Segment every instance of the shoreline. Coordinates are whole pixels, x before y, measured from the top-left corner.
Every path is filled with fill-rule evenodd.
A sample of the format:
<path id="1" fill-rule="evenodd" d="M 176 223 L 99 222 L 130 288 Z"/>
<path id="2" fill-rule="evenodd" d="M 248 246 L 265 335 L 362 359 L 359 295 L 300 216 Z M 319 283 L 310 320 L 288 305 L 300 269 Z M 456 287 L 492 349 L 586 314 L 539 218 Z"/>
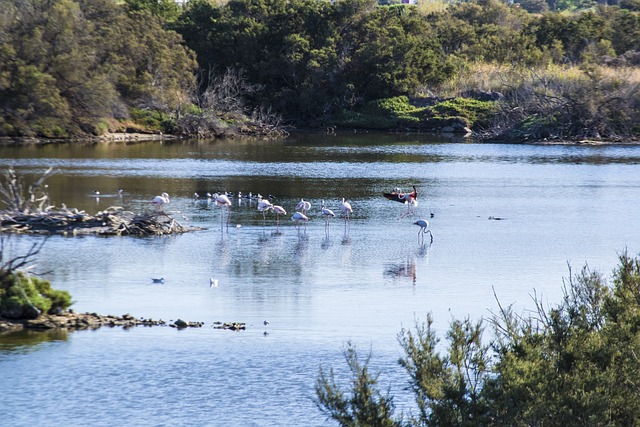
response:
<path id="1" fill-rule="evenodd" d="M 0 147 L 7 146 L 63 144 L 86 143 L 132 143 L 139 142 L 180 140 L 189 138 L 176 135 L 159 133 L 137 133 L 113 132 L 98 136 L 92 136 L 68 138 L 15 137 L 0 137 Z M 479 144 L 486 143 L 536 145 L 609 145 L 640 145 L 640 139 L 631 138 L 627 140 L 614 139 L 592 140 L 583 139 L 579 140 L 559 139 L 525 140 L 518 141 L 508 140 L 484 140 L 472 136 L 466 137 Z M 369 133 L 374 132 L 394 134 L 401 133 L 406 134 L 407 132 L 398 132 L 393 129 L 384 130 L 348 129 L 339 129 L 333 128 L 332 135 L 351 133 Z M 309 128 L 300 128 L 289 132 L 292 133 L 326 133 L 326 130 Z M 407 134 L 424 135 L 439 135 L 442 133 L 420 132 L 409 132 Z"/>
<path id="2" fill-rule="evenodd" d="M 72 309 L 55 315 L 51 314 L 41 315 L 34 319 L 9 319 L 0 317 L 0 334 L 16 332 L 27 330 L 36 331 L 63 330 L 71 331 L 84 330 L 93 330 L 103 327 L 119 327 L 126 329 L 138 326 L 167 326 L 178 329 L 193 328 L 201 328 L 206 323 L 186 321 L 179 319 L 169 322 L 159 319 L 136 318 L 130 314 L 125 314 L 120 316 L 108 315 L 100 315 L 96 313 L 75 313 Z M 246 329 L 246 324 L 241 322 L 212 322 L 212 328 L 238 331 Z"/>

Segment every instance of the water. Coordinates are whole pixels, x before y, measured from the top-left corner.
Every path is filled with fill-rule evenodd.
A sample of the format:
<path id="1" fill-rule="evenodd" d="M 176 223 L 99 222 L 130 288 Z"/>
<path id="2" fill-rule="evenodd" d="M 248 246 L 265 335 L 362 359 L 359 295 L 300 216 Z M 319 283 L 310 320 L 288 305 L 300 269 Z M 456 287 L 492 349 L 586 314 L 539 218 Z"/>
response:
<path id="1" fill-rule="evenodd" d="M 315 405 L 313 388 L 320 366 L 346 373 L 342 351 L 349 340 L 364 354 L 371 352 L 372 369 L 381 371 L 381 388 L 391 387 L 400 410 L 411 410 L 411 396 L 405 392 L 406 378 L 396 362 L 401 353 L 396 336 L 402 327 L 411 327 L 431 312 L 441 337 L 454 317 L 478 319 L 497 310 L 496 298 L 520 312 L 533 309 L 533 292 L 551 305 L 559 301 L 569 264 L 576 271 L 586 263 L 609 276 L 623 250 L 639 254 L 640 146 L 563 146 L 485 145 L 414 136 L 357 135 L 347 136 L 298 135 L 284 141 L 184 141 L 163 143 L 62 145 L 0 148 L 0 170 L 13 165 L 28 184 L 52 166 L 57 173 L 46 181 L 52 202 L 93 212 L 116 204 L 136 212 L 150 208 L 148 200 L 166 190 L 172 201 L 166 208 L 181 223 L 207 229 L 177 236 L 145 238 L 51 237 L 46 242 L 33 269 L 73 295 L 75 311 L 206 322 L 202 329 L 177 330 L 165 327 L 18 334 L 0 337 L 0 389 L 4 390 L 1 426 L 60 425 L 148 425 L 217 426 L 328 425 Z M 269 194 L 289 212 L 277 227 L 272 213 L 265 222 L 253 203 L 235 201 L 225 225 L 218 207 L 193 200 L 193 194 L 217 191 Z M 419 205 L 413 218 L 399 219 L 407 207 L 381 197 L 396 186 L 407 190 L 417 186 Z M 301 197 L 312 202 L 311 221 L 298 231 L 289 218 Z M 421 217 L 430 220 L 434 244 L 420 246 L 414 221 Z M 19 254 L 43 237 L 13 236 L 8 242 L 8 252 Z M 347 229 L 338 210 L 343 196 L 354 206 L 353 219 Z M 214 321 L 247 323 L 246 331 L 234 332 L 211 328 Z M 327 229 L 319 215 L 321 199 L 337 213 Z M 219 287 L 210 288 L 210 278 L 218 279 Z M 157 276 L 165 279 L 163 285 L 151 282 Z"/>

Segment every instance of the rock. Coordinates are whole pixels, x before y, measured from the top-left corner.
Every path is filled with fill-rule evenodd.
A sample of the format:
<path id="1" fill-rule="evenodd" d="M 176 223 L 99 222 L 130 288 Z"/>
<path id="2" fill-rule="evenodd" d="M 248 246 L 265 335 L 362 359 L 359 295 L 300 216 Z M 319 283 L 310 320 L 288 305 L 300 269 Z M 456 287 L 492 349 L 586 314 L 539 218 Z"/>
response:
<path id="1" fill-rule="evenodd" d="M 179 319 L 174 322 L 174 323 L 176 327 L 181 328 L 185 328 L 189 325 L 184 320 L 180 319 Z"/>

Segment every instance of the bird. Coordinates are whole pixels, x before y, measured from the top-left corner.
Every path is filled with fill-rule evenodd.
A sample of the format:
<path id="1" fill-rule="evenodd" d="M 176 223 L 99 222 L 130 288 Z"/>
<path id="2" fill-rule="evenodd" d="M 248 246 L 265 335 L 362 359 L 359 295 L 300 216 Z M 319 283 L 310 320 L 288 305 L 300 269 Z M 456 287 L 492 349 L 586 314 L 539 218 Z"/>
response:
<path id="1" fill-rule="evenodd" d="M 407 212 L 401 216 L 401 218 L 413 214 L 418 203 L 417 198 L 417 190 L 415 186 L 413 186 L 413 191 L 409 193 L 402 192 L 402 190 L 396 187 L 392 192 L 388 193 L 383 193 L 383 195 L 386 199 L 399 202 L 407 205 Z"/>
<path id="2" fill-rule="evenodd" d="M 286 215 L 287 213 L 285 209 L 281 206 L 277 205 L 272 205 L 272 210 L 275 212 L 276 216 L 276 224 L 278 227 L 279 223 L 279 219 L 280 215 Z"/>
<path id="3" fill-rule="evenodd" d="M 155 196 L 151 201 L 151 202 L 157 209 L 161 209 L 164 205 L 170 203 L 170 201 L 168 193 L 164 192 L 159 196 Z"/>
<path id="4" fill-rule="evenodd" d="M 428 221 L 424 219 L 420 219 L 416 221 L 412 224 L 418 225 L 420 228 L 418 232 L 418 243 L 424 243 L 424 234 L 429 231 L 430 237 L 430 242 L 433 243 L 433 237 L 432 233 L 430 229 L 428 229 L 429 225 Z"/>
<path id="5" fill-rule="evenodd" d="M 266 326 L 270 324 L 271 323 L 267 320 L 264 320 L 263 324 Z"/>
<path id="6" fill-rule="evenodd" d="M 324 199 L 323 201 L 322 199 L 321 214 L 325 219 L 325 224 L 328 225 L 329 223 L 329 219 L 335 217 L 335 213 L 330 209 L 326 208 Z"/>
<path id="7" fill-rule="evenodd" d="M 345 198 L 342 199 L 341 207 L 340 207 L 346 222 L 346 221 L 350 221 L 350 215 L 352 214 L 353 210 L 351 204 L 345 200 Z"/>
<path id="8" fill-rule="evenodd" d="M 218 279 L 212 278 L 210 278 L 210 286 L 211 288 L 218 287 Z"/>
<path id="9" fill-rule="evenodd" d="M 100 191 L 96 190 L 93 192 L 94 196 L 100 196 Z"/>
<path id="10" fill-rule="evenodd" d="M 291 220 L 294 221 L 295 221 L 298 227 L 298 231 L 299 229 L 300 221 L 302 221 L 306 224 L 309 220 L 309 218 L 304 214 L 300 212 L 296 212 L 292 215 Z"/>
<path id="11" fill-rule="evenodd" d="M 216 205 L 220 206 L 221 216 L 221 224 L 223 224 L 224 214 L 223 210 L 222 212 L 223 207 L 228 209 L 231 205 L 231 201 L 226 194 L 213 193 L 212 197 Z M 228 228 L 228 223 L 227 226 Z"/>
<path id="12" fill-rule="evenodd" d="M 311 207 L 311 203 L 301 198 L 300 202 L 297 204 L 296 209 L 298 209 L 304 214 L 305 214 L 309 211 Z"/>
<path id="13" fill-rule="evenodd" d="M 212 196 L 216 204 L 222 206 L 231 206 L 231 202 L 227 194 L 222 194 L 216 193 Z"/>
<path id="14" fill-rule="evenodd" d="M 164 278 L 152 278 L 152 282 L 154 283 L 158 283 L 163 284 L 165 280 Z"/>
<path id="15" fill-rule="evenodd" d="M 263 225 L 266 225 L 266 214 L 269 210 L 273 208 L 273 207 L 272 203 L 268 200 L 267 199 L 263 199 L 261 195 L 258 195 L 258 202 L 257 207 L 258 211 L 262 212 L 263 218 Z"/>

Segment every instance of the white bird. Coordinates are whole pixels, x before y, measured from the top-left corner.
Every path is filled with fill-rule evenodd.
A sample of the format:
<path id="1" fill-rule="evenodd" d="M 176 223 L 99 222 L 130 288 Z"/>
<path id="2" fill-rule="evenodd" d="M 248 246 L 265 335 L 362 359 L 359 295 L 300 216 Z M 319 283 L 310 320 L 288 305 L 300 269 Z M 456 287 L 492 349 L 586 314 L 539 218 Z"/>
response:
<path id="1" fill-rule="evenodd" d="M 418 232 L 418 243 L 424 243 L 424 236 L 426 232 L 429 232 L 430 236 L 430 240 L 432 244 L 433 242 L 433 236 L 431 230 L 428 229 L 429 225 L 429 221 L 422 219 L 418 219 L 420 220 L 415 221 L 414 224 L 419 226 L 420 228 Z"/>
<path id="2" fill-rule="evenodd" d="M 304 214 L 306 214 L 311 208 L 311 203 L 301 198 L 300 202 L 297 204 L 296 209 L 298 209 Z"/>
<path id="3" fill-rule="evenodd" d="M 151 201 L 151 202 L 157 209 L 161 209 L 164 205 L 170 203 L 170 201 L 168 193 L 164 192 L 159 196 L 155 196 Z"/>
<path id="4" fill-rule="evenodd" d="M 350 220 L 350 215 L 352 214 L 353 210 L 350 203 L 348 202 L 343 198 L 342 200 L 341 207 L 340 207 L 343 214 L 345 218 L 345 222 Z"/>
<path id="5" fill-rule="evenodd" d="M 222 194 L 216 193 L 212 196 L 214 200 L 217 205 L 226 206 L 231 206 L 231 202 L 229 198 L 226 194 Z"/>
<path id="6" fill-rule="evenodd" d="M 231 205 L 231 201 L 230 200 L 226 194 L 222 194 L 216 193 L 212 196 L 216 205 L 220 206 L 221 216 L 221 225 L 222 225 L 224 221 L 223 220 L 224 216 L 223 207 L 228 209 Z M 228 223 L 227 226 L 228 228 Z"/>
<path id="7" fill-rule="evenodd" d="M 326 208 L 324 199 L 323 201 L 322 199 L 321 214 L 325 219 L 326 223 L 327 226 L 329 222 L 329 219 L 335 217 L 335 213 L 330 209 Z"/>
<path id="8" fill-rule="evenodd" d="M 211 288 L 218 287 L 218 279 L 210 278 L 210 286 Z"/>
<path id="9" fill-rule="evenodd" d="M 281 215 L 286 215 L 287 213 L 285 209 L 281 206 L 277 205 L 273 205 L 272 208 L 276 215 L 276 225 L 279 226 L 279 219 Z"/>
<path id="10" fill-rule="evenodd" d="M 304 214 L 300 212 L 295 212 L 291 218 L 292 221 L 295 221 L 298 228 L 299 230 L 299 226 L 301 221 L 305 223 L 306 224 L 309 220 L 309 218 Z"/>
<path id="11" fill-rule="evenodd" d="M 263 224 L 266 224 L 266 214 L 269 210 L 273 208 L 273 207 L 272 203 L 268 200 L 266 199 L 262 199 L 262 195 L 258 195 L 258 203 L 257 207 L 258 211 L 262 212 L 263 216 Z"/>

